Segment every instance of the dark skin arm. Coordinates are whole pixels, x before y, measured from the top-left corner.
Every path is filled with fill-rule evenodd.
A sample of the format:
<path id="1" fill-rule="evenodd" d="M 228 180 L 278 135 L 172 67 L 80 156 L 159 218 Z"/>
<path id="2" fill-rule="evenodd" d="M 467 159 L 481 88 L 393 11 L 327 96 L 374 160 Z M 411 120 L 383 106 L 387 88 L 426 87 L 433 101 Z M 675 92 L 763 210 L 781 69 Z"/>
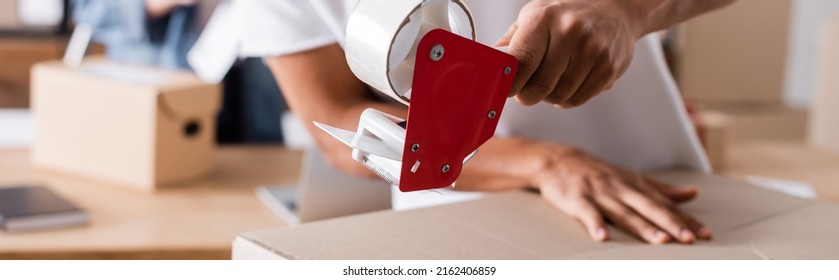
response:
<path id="1" fill-rule="evenodd" d="M 600 93 L 611 88 L 614 83 L 628 68 L 634 52 L 635 42 L 644 35 L 670 26 L 702 13 L 730 4 L 735 0 L 535 0 L 526 5 L 521 11 L 518 19 L 503 38 L 496 44 L 510 47 L 509 52 L 519 59 L 520 67 L 515 84 L 511 92 L 522 105 L 533 105 L 543 101 L 563 108 L 569 108 L 581 105 Z"/>
<path id="2" fill-rule="evenodd" d="M 711 233 L 694 220 L 677 209 L 674 204 L 696 196 L 696 188 L 674 188 L 653 182 L 637 174 L 606 164 L 576 149 L 556 143 L 535 141 L 517 138 L 493 138 L 481 147 L 481 151 L 464 169 L 458 182 L 458 190 L 497 191 L 530 188 L 538 188 L 545 199 L 564 212 L 580 220 L 595 240 L 606 240 L 608 236 L 603 217 L 608 217 L 620 227 L 650 243 L 664 243 L 674 239 L 688 243 L 697 238 L 709 238 Z M 349 130 L 355 130 L 359 116 L 365 108 L 374 108 L 398 116 L 406 116 L 406 107 L 376 101 L 365 85 L 355 78 L 345 63 L 334 63 L 343 60 L 343 51 L 337 44 L 326 47 L 287 56 L 268 58 L 267 62 L 281 85 L 288 103 L 306 125 L 318 145 L 331 163 L 349 174 L 372 177 L 371 173 L 350 157 L 351 152 L 349 148 L 321 131 L 312 124 L 314 120 Z"/>

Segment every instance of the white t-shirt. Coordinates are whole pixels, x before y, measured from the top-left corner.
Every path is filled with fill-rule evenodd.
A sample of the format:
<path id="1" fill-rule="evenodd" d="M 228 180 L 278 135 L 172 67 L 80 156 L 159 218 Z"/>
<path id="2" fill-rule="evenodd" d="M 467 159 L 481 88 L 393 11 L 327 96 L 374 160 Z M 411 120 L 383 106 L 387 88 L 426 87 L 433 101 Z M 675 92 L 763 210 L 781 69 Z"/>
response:
<path id="1" fill-rule="evenodd" d="M 240 17 L 244 24 L 242 50 L 244 54 L 256 56 L 275 56 L 295 53 L 335 43 L 343 45 L 346 25 L 350 15 L 359 0 L 319 0 L 299 1 L 277 0 L 240 0 Z M 463 2 L 471 9 L 477 28 L 478 41 L 490 45 L 494 43 L 504 34 L 512 22 L 517 18 L 518 12 L 529 0 L 488 1 L 484 0 L 464 0 Z"/>
<path id="2" fill-rule="evenodd" d="M 685 112 L 677 89 L 664 63 L 659 42 L 650 35 L 640 41 L 631 67 L 610 92 L 606 92 L 579 108 L 565 111 L 543 104 L 527 108 L 509 100 L 498 128 L 498 134 L 553 141 L 575 146 L 613 163 L 640 170 L 658 170 L 678 167 L 708 172 L 710 168 Z M 244 54 L 252 56 L 274 56 L 291 54 L 335 43 L 343 44 L 347 20 L 358 0 L 313 0 L 307 1 L 271 0 L 246 0 L 239 3 L 243 22 L 242 47 Z M 489 1 L 485 0 L 465 0 L 473 15 L 479 42 L 492 45 L 504 34 L 517 17 L 520 9 L 528 0 Z"/>

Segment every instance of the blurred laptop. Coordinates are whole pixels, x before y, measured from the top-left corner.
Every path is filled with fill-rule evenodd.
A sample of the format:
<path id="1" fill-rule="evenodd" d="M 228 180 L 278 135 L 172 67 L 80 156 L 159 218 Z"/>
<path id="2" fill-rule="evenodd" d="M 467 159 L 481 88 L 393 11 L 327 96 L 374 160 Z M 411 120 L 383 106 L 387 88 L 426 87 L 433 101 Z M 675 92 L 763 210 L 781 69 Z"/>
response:
<path id="1" fill-rule="evenodd" d="M 464 202 L 481 198 L 485 194 L 478 192 L 466 192 L 454 191 L 450 189 L 440 189 L 429 191 L 410 192 L 406 193 L 400 192 L 397 186 L 390 186 L 391 192 L 392 209 L 395 211 L 403 211 L 435 206 L 452 203 Z M 286 148 L 297 150 L 317 150 L 317 148 L 303 123 L 292 112 L 286 112 L 281 118 L 283 134 Z M 377 179 L 373 180 L 365 180 L 371 184 L 382 185 L 386 185 L 383 180 Z M 343 178 L 355 179 L 354 178 L 341 174 Z M 304 171 L 300 178 L 304 178 L 306 172 Z M 349 152 L 346 156 L 350 156 Z M 331 172 L 338 172 L 334 170 Z"/>
<path id="2" fill-rule="evenodd" d="M 294 226 L 307 222 L 362 213 L 391 209 L 391 187 L 386 183 L 377 179 L 366 179 L 349 176 L 330 166 L 320 152 L 314 149 L 310 149 L 305 152 L 298 184 L 294 185 L 274 186 L 258 186 L 256 192 L 259 199 L 290 226 Z"/>

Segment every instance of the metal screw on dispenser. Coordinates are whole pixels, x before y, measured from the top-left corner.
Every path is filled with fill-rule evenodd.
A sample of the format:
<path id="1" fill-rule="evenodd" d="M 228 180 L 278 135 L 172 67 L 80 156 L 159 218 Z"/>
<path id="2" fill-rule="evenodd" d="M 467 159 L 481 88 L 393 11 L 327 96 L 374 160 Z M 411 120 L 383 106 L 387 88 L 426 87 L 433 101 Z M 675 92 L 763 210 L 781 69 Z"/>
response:
<path id="1" fill-rule="evenodd" d="M 412 167 L 410 171 L 412 172 L 410 173 L 416 173 L 421 163 L 419 160 L 417 160 Z"/>
<path id="2" fill-rule="evenodd" d="M 496 111 L 494 110 L 490 110 L 488 113 L 488 118 L 490 119 L 494 119 L 497 115 Z"/>
<path id="3" fill-rule="evenodd" d="M 414 152 L 418 152 L 420 146 L 418 145 L 420 144 L 413 144 L 411 147 L 411 151 Z"/>
<path id="4" fill-rule="evenodd" d="M 449 172 L 450 171 L 450 167 L 449 164 L 444 164 L 442 167 L 442 172 L 445 173 Z"/>
<path id="5" fill-rule="evenodd" d="M 430 55 L 431 60 L 436 62 L 441 60 L 443 57 L 445 53 L 445 48 L 441 45 L 440 44 L 433 46 Z"/>
<path id="6" fill-rule="evenodd" d="M 504 74 L 506 75 L 510 75 L 512 71 L 512 68 L 508 66 L 508 68 L 507 66 L 504 70 Z"/>

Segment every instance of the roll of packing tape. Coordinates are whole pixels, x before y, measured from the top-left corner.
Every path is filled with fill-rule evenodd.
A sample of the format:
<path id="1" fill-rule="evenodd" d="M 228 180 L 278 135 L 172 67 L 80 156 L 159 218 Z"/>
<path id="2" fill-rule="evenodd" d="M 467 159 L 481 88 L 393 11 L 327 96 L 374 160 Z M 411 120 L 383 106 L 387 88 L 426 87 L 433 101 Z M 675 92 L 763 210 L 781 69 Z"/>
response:
<path id="1" fill-rule="evenodd" d="M 474 22 L 468 8 L 459 0 L 360 0 L 348 21 L 345 48 L 347 62 L 354 74 L 361 80 L 375 89 L 405 104 L 410 101 L 410 96 L 417 45 L 422 37 L 429 31 L 436 29 L 444 29 L 473 40 L 476 36 Z"/>

